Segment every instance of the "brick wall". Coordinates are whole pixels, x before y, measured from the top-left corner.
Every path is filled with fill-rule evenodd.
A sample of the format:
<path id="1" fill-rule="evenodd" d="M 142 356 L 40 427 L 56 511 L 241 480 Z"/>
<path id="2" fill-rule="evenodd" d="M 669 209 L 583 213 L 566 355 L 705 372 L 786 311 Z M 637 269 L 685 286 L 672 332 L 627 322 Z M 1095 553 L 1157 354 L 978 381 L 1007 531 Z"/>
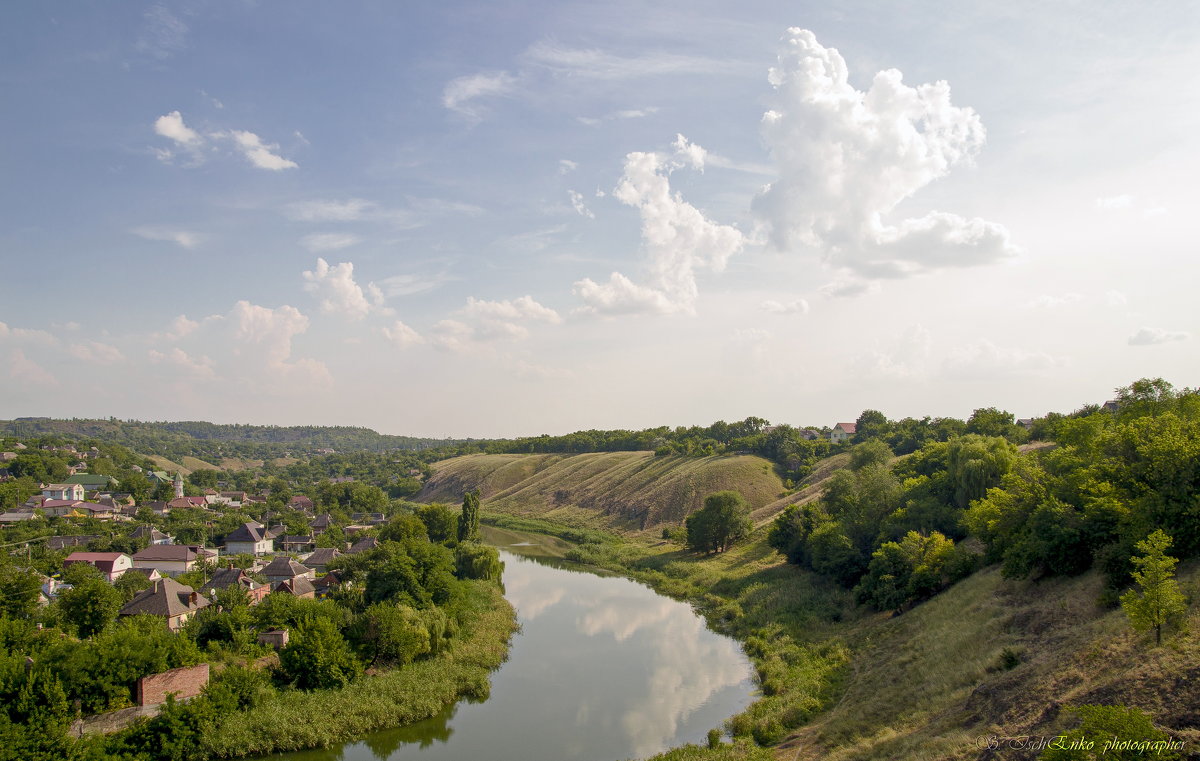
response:
<path id="1" fill-rule="evenodd" d="M 189 698 L 199 694 L 209 680 L 209 664 L 205 663 L 197 666 L 178 668 L 139 679 L 137 683 L 136 696 L 137 704 L 143 706 L 165 702 L 168 693 L 174 693 L 177 700 Z"/>

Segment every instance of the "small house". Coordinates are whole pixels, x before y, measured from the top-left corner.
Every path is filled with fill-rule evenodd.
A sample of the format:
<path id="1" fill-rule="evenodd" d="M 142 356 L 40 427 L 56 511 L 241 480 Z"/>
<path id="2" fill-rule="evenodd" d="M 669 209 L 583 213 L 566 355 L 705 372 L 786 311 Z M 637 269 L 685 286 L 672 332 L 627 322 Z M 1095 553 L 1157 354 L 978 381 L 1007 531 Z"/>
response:
<path id="1" fill-rule="evenodd" d="M 210 601 L 187 585 L 183 585 L 171 578 L 165 578 L 155 582 L 153 586 L 139 593 L 118 612 L 120 616 L 151 615 L 165 618 L 170 631 L 178 631 L 188 619 L 198 611 L 210 605 Z"/>
<path id="2" fill-rule="evenodd" d="M 830 432 L 830 441 L 835 444 L 849 441 L 856 434 L 856 423 L 837 423 Z"/>

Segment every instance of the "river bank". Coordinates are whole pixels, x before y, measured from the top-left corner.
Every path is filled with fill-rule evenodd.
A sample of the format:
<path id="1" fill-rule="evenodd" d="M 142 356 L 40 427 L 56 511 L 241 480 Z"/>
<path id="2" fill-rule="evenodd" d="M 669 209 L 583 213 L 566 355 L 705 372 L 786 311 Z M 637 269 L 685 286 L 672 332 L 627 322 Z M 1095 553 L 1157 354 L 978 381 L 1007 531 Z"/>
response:
<path id="1" fill-rule="evenodd" d="M 517 628 L 515 611 L 495 584 L 477 584 L 478 612 L 469 632 L 445 653 L 383 674 L 365 677 L 340 690 L 295 691 L 281 694 L 252 709 L 228 716 L 206 733 L 201 744 L 207 758 L 232 758 L 256 756 L 319 747 L 352 740 L 373 731 L 427 719 L 463 698 L 482 699 L 488 696 L 490 675 L 507 657 L 510 638 Z"/>
<path id="2" fill-rule="evenodd" d="M 769 747 L 837 701 L 849 668 L 850 651 L 834 630 L 844 614 L 854 608 L 846 591 L 780 562 L 778 554 L 766 545 L 764 529 L 724 554 L 701 556 L 666 542 L 629 538 L 540 520 L 493 514 L 483 516 L 483 523 L 504 530 L 542 533 L 558 539 L 548 545 L 562 559 L 606 569 L 646 584 L 661 594 L 691 603 L 713 629 L 739 640 L 754 665 L 762 694 L 747 710 L 729 719 L 726 725 L 736 742 L 712 747 L 688 746 L 656 755 L 653 761 L 684 761 L 773 758 Z M 570 540 L 570 547 L 562 547 L 561 540 Z"/>

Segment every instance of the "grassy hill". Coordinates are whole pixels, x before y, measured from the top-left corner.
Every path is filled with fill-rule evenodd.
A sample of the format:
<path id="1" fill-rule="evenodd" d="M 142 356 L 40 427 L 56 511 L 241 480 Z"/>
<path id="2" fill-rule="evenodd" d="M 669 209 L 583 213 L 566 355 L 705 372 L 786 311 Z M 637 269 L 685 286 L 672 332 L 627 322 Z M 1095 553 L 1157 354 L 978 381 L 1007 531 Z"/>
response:
<path id="1" fill-rule="evenodd" d="M 571 524 L 625 530 L 650 530 L 662 525 L 675 525 L 700 506 L 707 495 L 717 491 L 736 488 L 750 503 L 761 521 L 770 517 L 788 501 L 780 499 L 784 488 L 770 461 L 751 455 L 728 455 L 704 457 L 656 456 L 650 452 L 606 452 L 574 455 L 466 455 L 433 464 L 434 473 L 416 499 L 423 501 L 459 502 L 465 492 L 478 487 L 487 510 L 516 515 L 549 519 Z"/>

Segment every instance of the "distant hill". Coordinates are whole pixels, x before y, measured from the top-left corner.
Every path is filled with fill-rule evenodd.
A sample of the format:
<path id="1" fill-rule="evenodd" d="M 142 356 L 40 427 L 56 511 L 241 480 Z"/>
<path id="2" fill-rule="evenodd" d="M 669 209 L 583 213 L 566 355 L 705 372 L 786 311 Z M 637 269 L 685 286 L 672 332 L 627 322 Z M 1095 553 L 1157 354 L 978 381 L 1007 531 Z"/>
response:
<path id="1" fill-rule="evenodd" d="M 217 424 L 199 421 L 155 422 L 90 419 L 19 418 L 0 422 L 0 434 L 26 437 L 57 436 L 69 439 L 98 439 L 122 445 L 137 452 L 151 452 L 181 463 L 186 458 L 196 458 L 212 463 L 219 463 L 226 458 L 253 460 L 272 459 L 327 449 L 343 452 L 367 451 L 418 450 L 459 443 L 455 441 L 380 434 L 368 428 L 341 426 L 263 426 L 232 424 Z"/>
<path id="2" fill-rule="evenodd" d="M 750 503 L 761 521 L 771 516 L 789 501 L 781 498 L 784 486 L 770 461 L 751 455 L 727 455 L 700 457 L 664 456 L 643 452 L 606 452 L 572 455 L 469 454 L 432 464 L 434 473 L 416 499 L 420 501 L 459 502 L 467 491 L 478 488 L 488 510 L 533 517 L 548 518 L 582 525 L 630 530 L 652 529 L 661 525 L 677 525 L 713 492 L 736 488 Z M 775 510 L 763 509 L 774 504 Z"/>

